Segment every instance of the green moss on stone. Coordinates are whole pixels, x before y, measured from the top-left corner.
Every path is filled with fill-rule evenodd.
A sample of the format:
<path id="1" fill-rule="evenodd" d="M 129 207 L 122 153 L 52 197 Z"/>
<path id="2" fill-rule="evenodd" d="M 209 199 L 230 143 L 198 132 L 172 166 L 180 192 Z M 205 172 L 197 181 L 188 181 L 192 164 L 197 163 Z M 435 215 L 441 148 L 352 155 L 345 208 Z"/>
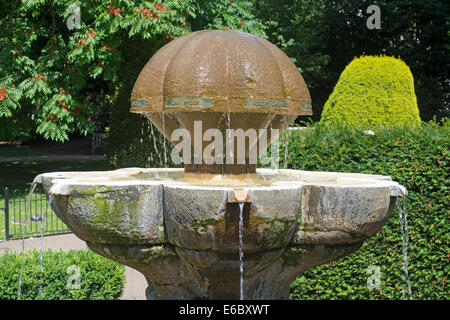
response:
<path id="1" fill-rule="evenodd" d="M 298 266 L 301 262 L 305 249 L 302 248 L 297 246 L 289 246 L 281 257 L 282 258 L 284 267 L 294 267 Z"/>
<path id="2" fill-rule="evenodd" d="M 214 218 L 210 218 L 206 219 L 196 219 L 191 222 L 190 227 L 196 231 L 198 231 L 199 228 L 204 228 L 202 229 L 207 230 L 208 228 L 208 226 L 213 226 L 219 223 L 221 221 Z"/>

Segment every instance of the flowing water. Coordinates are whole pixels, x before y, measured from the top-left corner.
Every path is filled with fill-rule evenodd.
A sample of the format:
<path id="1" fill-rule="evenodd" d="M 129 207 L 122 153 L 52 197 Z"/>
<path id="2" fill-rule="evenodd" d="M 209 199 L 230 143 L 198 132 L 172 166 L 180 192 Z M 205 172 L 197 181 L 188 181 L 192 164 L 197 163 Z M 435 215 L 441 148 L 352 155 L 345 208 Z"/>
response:
<path id="1" fill-rule="evenodd" d="M 48 214 L 49 209 L 53 200 L 54 196 L 53 194 L 50 194 L 48 200 L 48 201 L 43 219 L 41 221 L 40 245 L 39 253 L 40 259 L 40 268 L 41 274 L 39 292 L 38 296 L 42 295 L 43 281 L 44 272 L 43 261 L 43 248 L 42 244 L 43 240 L 44 228 L 47 220 Z"/>
<path id="2" fill-rule="evenodd" d="M 164 155 L 164 167 L 167 168 L 168 163 L 167 152 L 166 141 L 165 137 L 163 137 L 163 141 Z M 165 132 L 165 117 L 163 112 L 161 112 L 162 122 L 163 136 Z"/>
<path id="3" fill-rule="evenodd" d="M 22 226 L 22 243 L 21 260 L 21 264 L 19 278 L 18 294 L 17 292 L 18 298 L 16 299 L 20 300 L 21 296 L 21 289 L 23 272 L 24 262 L 25 244 L 24 239 L 26 231 L 26 224 L 25 222 Z"/>
<path id="4" fill-rule="evenodd" d="M 240 300 L 244 300 L 243 283 L 244 264 L 243 259 L 243 214 L 244 202 L 239 202 L 240 211 L 239 216 L 239 249 L 240 269 Z"/>
<path id="5" fill-rule="evenodd" d="M 290 131 L 287 127 L 286 132 L 284 148 L 284 169 L 287 169 L 288 167 L 288 149 L 289 143 Z"/>
<path id="6" fill-rule="evenodd" d="M 147 168 L 151 168 L 153 163 L 153 153 L 150 152 L 149 156 L 147 157 L 147 161 L 146 166 Z M 147 119 L 146 123 L 145 121 L 146 129 L 145 134 L 148 136 L 150 133 L 151 128 L 150 126 L 151 122 Z M 144 136 L 144 133 L 141 135 Z M 151 138 L 153 138 L 152 136 Z"/>
<path id="7" fill-rule="evenodd" d="M 410 279 L 408 271 L 408 253 L 407 253 L 409 242 L 408 226 L 407 217 L 407 198 L 398 198 L 397 203 L 397 211 L 398 211 L 401 230 L 402 245 L 403 261 L 403 280 L 406 285 L 408 294 L 410 300 L 412 300 L 411 286 Z M 402 291 L 403 298 L 405 298 L 406 294 L 404 287 Z"/>
<path id="8" fill-rule="evenodd" d="M 149 119 L 148 122 L 150 125 L 151 140 L 153 141 L 153 145 L 155 154 L 157 154 L 159 157 L 160 162 L 162 163 L 162 157 L 157 144 L 157 135 L 155 132 L 154 126 L 152 122 Z"/>
<path id="9" fill-rule="evenodd" d="M 18 296 L 18 300 L 20 300 L 21 296 L 21 289 L 23 273 L 24 264 L 25 246 L 26 223 L 26 218 L 25 221 L 22 225 L 22 238 L 21 259 L 21 264 L 19 277 Z M 39 183 L 33 182 L 30 189 L 28 197 L 28 203 L 25 207 L 25 216 L 27 219 L 29 212 L 31 212 L 31 202 L 32 196 L 38 184 Z"/>
<path id="10" fill-rule="evenodd" d="M 229 111 L 227 114 L 227 132 L 226 130 L 227 138 L 227 142 L 230 143 L 231 143 L 232 139 L 231 141 L 231 117 Z M 230 144 L 230 149 L 226 151 L 230 152 L 228 154 L 230 159 L 231 159 L 233 155 L 231 150 L 233 149 L 231 145 Z M 225 160 L 224 164 L 225 162 L 226 164 L 226 159 Z M 227 158 L 229 157 L 225 157 Z"/>

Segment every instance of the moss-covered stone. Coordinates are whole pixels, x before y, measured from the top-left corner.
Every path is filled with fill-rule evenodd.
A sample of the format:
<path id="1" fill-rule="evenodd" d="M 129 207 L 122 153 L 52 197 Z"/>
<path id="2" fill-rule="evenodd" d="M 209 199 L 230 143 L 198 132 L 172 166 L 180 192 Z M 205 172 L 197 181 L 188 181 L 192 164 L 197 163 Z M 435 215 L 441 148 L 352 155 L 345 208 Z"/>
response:
<path id="1" fill-rule="evenodd" d="M 207 226 L 214 226 L 221 222 L 220 220 L 214 218 L 211 218 L 207 219 L 197 219 L 193 220 L 190 226 L 193 230 L 198 231 L 199 228 L 206 229 L 209 227 Z"/>
<path id="2" fill-rule="evenodd" d="M 87 237 L 87 241 L 97 241 L 101 243 L 148 244 L 165 242 L 164 226 L 163 221 L 162 186 L 136 186 L 76 186 L 71 188 L 71 193 L 68 202 L 68 218 L 74 220 L 75 228 Z"/>

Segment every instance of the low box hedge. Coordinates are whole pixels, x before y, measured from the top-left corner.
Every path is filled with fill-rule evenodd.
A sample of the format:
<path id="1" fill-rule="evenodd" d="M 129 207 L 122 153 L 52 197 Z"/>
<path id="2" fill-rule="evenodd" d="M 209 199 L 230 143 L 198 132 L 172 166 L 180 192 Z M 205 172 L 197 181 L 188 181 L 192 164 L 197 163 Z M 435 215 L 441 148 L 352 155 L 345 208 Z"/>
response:
<path id="1" fill-rule="evenodd" d="M 119 298 L 123 291 L 125 283 L 125 270 L 124 266 L 94 253 L 89 250 L 72 250 L 67 252 L 59 251 L 43 251 L 43 275 L 41 280 L 40 258 L 39 251 L 34 250 L 25 252 L 24 259 L 23 272 L 21 290 L 21 300 L 111 300 Z M 7 251 L 0 258 L 0 300 L 16 300 L 18 296 L 19 281 L 22 258 L 21 253 L 12 253 Z M 80 280 L 78 289 L 76 279 L 78 270 Z M 42 293 L 38 294 L 42 283 Z"/>

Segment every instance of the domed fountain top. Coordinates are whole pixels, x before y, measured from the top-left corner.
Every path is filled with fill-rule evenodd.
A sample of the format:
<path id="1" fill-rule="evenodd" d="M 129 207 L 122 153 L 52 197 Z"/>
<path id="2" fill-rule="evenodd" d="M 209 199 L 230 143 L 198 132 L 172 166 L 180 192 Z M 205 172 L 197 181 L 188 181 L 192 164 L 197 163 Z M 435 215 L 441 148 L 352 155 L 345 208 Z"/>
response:
<path id="1" fill-rule="evenodd" d="M 131 112 L 145 114 L 172 144 L 177 145 L 172 139 L 173 132 L 180 128 L 187 130 L 191 138 L 195 136 L 195 124 L 201 123 L 203 131 L 213 128 L 219 130 L 222 137 L 226 137 L 229 129 L 234 131 L 241 129 L 245 132 L 249 129 L 253 129 L 259 134 L 262 129 L 272 129 L 283 130 L 293 122 L 298 115 L 312 115 L 311 98 L 307 87 L 295 64 L 279 49 L 268 41 L 256 36 L 242 32 L 226 30 L 205 30 L 187 34 L 169 43 L 158 51 L 145 66 L 138 77 L 131 94 Z M 226 148 L 223 143 L 219 164 L 207 164 L 204 158 L 199 161 L 195 161 L 210 142 L 202 141 L 200 151 L 192 149 L 190 157 L 191 161 L 185 161 L 185 173 L 230 174 L 256 174 L 256 164 L 249 155 L 249 150 L 254 150 L 259 143 L 260 135 L 255 141 L 249 142 L 245 152 L 245 161 L 237 161 L 237 153 L 231 153 L 235 160 L 232 164 L 225 160 Z M 269 143 L 276 137 L 268 130 L 267 137 Z M 258 155 L 266 151 L 258 147 Z"/>
<path id="2" fill-rule="evenodd" d="M 295 64 L 279 49 L 268 41 L 254 35 L 232 30 L 204 30 L 184 35 L 169 43 L 158 51 L 143 68 L 134 86 L 131 97 L 131 112 L 159 112 L 196 111 L 219 112 L 251 112 L 281 114 L 311 115 L 311 98 L 307 87 Z"/>

